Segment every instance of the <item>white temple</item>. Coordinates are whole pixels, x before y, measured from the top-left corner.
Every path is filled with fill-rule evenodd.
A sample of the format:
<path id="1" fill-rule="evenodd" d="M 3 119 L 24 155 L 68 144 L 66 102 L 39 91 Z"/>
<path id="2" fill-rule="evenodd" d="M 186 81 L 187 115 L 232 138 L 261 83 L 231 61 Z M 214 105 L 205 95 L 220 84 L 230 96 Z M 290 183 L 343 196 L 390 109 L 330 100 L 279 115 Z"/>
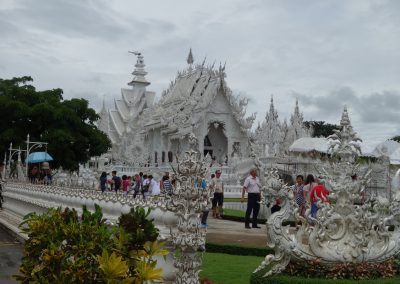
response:
<path id="1" fill-rule="evenodd" d="M 187 60 L 188 65 L 186 69 L 179 72 L 168 88 L 162 93 L 161 98 L 158 102 L 154 102 L 155 93 L 146 90 L 149 83 L 145 77 L 146 73 L 143 57 L 140 53 L 136 53 L 137 61 L 133 74 L 134 78 L 129 84 L 131 88 L 121 90 L 121 98 L 115 100 L 115 109 L 107 112 L 103 109 L 100 114 L 99 128 L 110 136 L 112 143 L 112 158 L 116 161 L 127 163 L 162 165 L 167 163 L 174 162 L 175 156 L 188 149 L 188 135 L 192 131 L 199 139 L 198 149 L 204 156 L 208 154 L 216 159 L 219 164 L 227 164 L 231 158 L 249 155 L 249 137 L 255 114 L 245 118 L 247 98 L 239 98 L 233 95 L 225 80 L 225 66 L 206 66 L 204 62 L 200 64 L 195 64 L 191 50 Z"/>

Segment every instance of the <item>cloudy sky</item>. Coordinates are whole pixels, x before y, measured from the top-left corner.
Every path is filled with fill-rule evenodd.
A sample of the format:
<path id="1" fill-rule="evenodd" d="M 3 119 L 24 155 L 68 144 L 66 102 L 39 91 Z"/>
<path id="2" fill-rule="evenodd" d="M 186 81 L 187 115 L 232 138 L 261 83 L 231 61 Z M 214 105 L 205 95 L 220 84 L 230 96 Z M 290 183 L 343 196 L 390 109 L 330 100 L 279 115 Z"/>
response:
<path id="1" fill-rule="evenodd" d="M 26 75 L 32 76 L 38 89 L 63 88 L 65 98 L 82 97 L 89 99 L 92 107 L 99 109 L 103 97 L 111 108 L 113 98 L 120 97 L 120 90 L 131 78 L 135 59 L 127 50 L 140 50 L 144 55 L 148 73 L 147 78 L 152 84 L 148 87 L 159 94 L 175 76 L 177 71 L 186 67 L 186 58 L 190 47 L 196 60 L 201 61 L 207 56 L 207 62 L 226 62 L 227 80 L 232 90 L 250 97 L 248 112 L 257 112 L 257 120 L 263 120 L 272 94 L 281 118 L 289 118 L 297 97 L 306 120 L 321 120 L 338 124 L 343 105 L 347 104 L 354 127 L 364 141 L 364 150 L 368 151 L 381 141 L 400 133 L 400 1 L 370 0 L 313 0 L 263 0 L 245 1 L 233 0 L 171 1 L 49 0 L 0 0 L 0 79 Z"/>

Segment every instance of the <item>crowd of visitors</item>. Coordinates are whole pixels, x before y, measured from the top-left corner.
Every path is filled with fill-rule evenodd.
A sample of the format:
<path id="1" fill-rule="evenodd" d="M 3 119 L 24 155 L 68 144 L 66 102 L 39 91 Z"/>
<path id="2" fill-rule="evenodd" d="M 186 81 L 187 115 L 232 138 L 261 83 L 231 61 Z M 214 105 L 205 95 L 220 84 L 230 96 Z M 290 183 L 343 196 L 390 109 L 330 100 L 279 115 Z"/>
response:
<path id="1" fill-rule="evenodd" d="M 132 192 L 134 199 L 139 195 L 145 198 L 152 195 L 155 196 L 161 193 L 171 194 L 173 192 L 173 188 L 175 184 L 174 175 L 170 176 L 168 172 L 165 172 L 163 176 L 158 183 L 151 174 L 145 174 L 141 172 L 132 176 L 122 175 L 122 177 L 118 176 L 116 171 L 112 171 L 110 179 L 106 172 L 102 172 L 99 181 L 99 189 L 103 192 L 107 191 L 122 192 L 127 195 Z"/>
<path id="2" fill-rule="evenodd" d="M 111 171 L 111 177 L 105 172 L 102 173 L 99 179 L 99 188 L 102 192 L 111 191 L 118 193 L 118 192 L 122 192 L 127 195 L 131 192 L 134 198 L 141 196 L 144 200 L 149 196 L 156 196 L 161 194 L 172 195 L 174 191 L 176 182 L 174 176 L 166 172 L 164 174 L 158 182 L 151 174 L 145 174 L 141 172 L 132 176 L 122 175 L 122 177 L 118 176 L 116 171 Z M 221 178 L 221 171 L 217 170 L 215 174 L 211 174 L 209 183 L 205 176 L 202 176 L 199 180 L 198 184 L 194 185 L 200 190 L 213 192 L 212 205 L 213 218 L 222 218 L 224 184 Z M 205 228 L 207 225 L 207 220 L 209 212 L 209 208 L 205 205 L 201 215 L 201 226 Z"/>
<path id="3" fill-rule="evenodd" d="M 122 192 L 127 195 L 131 192 L 134 198 L 140 196 L 144 199 L 150 196 L 156 196 L 162 194 L 172 195 L 175 188 L 175 178 L 166 171 L 159 181 L 156 181 L 153 175 L 141 172 L 132 176 L 123 175 L 119 177 L 116 171 L 112 171 L 110 179 L 105 171 L 100 176 L 99 188 L 102 192 L 109 191 Z M 313 175 L 309 174 L 306 179 L 301 175 L 297 175 L 295 184 L 292 186 L 296 203 L 298 207 L 298 211 L 301 216 L 306 217 L 306 208 L 310 206 L 309 216 L 316 219 L 318 208 L 317 201 L 328 202 L 329 191 L 324 186 L 322 178 L 316 180 Z M 249 175 L 244 181 L 242 193 L 241 202 L 244 202 L 246 192 L 247 194 L 247 207 L 245 215 L 245 228 L 249 229 L 254 228 L 260 228 L 258 225 L 258 215 L 260 210 L 261 192 L 262 185 L 257 174 L 257 168 L 252 168 Z M 222 219 L 224 196 L 224 182 L 221 176 L 221 171 L 217 170 L 211 175 L 209 181 L 205 176 L 201 176 L 197 185 L 197 189 L 213 193 L 211 203 L 212 217 Z M 207 220 L 209 212 L 209 208 L 205 206 L 201 215 L 201 227 L 207 227 Z M 281 200 L 275 199 L 271 210 L 271 215 L 281 209 Z"/>

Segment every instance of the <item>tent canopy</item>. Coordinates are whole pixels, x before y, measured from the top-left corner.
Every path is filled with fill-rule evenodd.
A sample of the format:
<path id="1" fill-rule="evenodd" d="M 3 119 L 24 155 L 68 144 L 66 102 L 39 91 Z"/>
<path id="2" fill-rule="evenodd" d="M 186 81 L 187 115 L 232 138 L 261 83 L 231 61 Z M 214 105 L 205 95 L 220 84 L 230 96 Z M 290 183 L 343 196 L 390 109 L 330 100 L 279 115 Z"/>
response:
<path id="1" fill-rule="evenodd" d="M 27 159 L 27 163 L 39 163 L 47 161 L 53 161 L 53 158 L 46 152 L 34 152 L 30 154 L 29 155 Z"/>

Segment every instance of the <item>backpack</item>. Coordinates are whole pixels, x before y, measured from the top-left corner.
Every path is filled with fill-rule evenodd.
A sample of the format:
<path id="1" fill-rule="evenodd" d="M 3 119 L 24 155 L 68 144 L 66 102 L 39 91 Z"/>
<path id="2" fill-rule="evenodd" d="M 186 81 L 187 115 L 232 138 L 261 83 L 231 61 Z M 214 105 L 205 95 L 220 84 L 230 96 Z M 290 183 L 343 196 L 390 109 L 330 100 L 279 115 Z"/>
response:
<path id="1" fill-rule="evenodd" d="M 148 192 L 149 190 L 149 185 L 151 184 L 146 184 L 142 186 L 142 192 Z"/>

